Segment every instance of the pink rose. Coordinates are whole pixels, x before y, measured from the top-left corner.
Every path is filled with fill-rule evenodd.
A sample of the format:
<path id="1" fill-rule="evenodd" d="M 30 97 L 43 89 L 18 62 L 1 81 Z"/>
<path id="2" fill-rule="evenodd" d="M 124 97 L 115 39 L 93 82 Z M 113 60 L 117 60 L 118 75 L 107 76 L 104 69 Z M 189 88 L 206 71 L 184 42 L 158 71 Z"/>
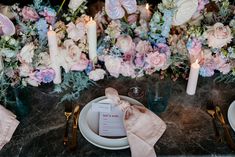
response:
<path id="1" fill-rule="evenodd" d="M 111 75 L 117 78 L 119 76 L 120 72 L 121 62 L 122 62 L 121 58 L 110 56 L 105 56 L 104 60 L 105 64 L 105 66 L 107 70 L 110 74 Z"/>
<path id="2" fill-rule="evenodd" d="M 167 60 L 167 58 L 165 54 L 161 53 L 160 54 L 157 50 L 156 52 L 154 52 L 147 54 L 146 61 L 149 65 L 151 67 L 153 67 L 157 69 L 161 69 L 165 64 Z"/>
<path id="3" fill-rule="evenodd" d="M 120 35 L 117 39 L 117 41 L 116 46 L 121 49 L 124 53 L 131 51 L 131 50 L 134 46 L 134 42 L 133 44 L 132 39 L 129 35 Z"/>
<path id="4" fill-rule="evenodd" d="M 127 20 L 130 25 L 135 23 L 136 22 L 138 18 L 137 14 L 133 14 L 129 15 Z"/>
<path id="5" fill-rule="evenodd" d="M 82 71 L 86 69 L 89 63 L 89 60 L 87 59 L 85 54 L 81 53 L 80 61 L 76 64 L 71 67 L 71 70 L 74 71 Z"/>
<path id="6" fill-rule="evenodd" d="M 22 11 L 23 19 L 23 20 L 27 21 L 28 20 L 33 21 L 37 21 L 39 19 L 39 15 L 37 13 L 33 8 L 25 6 Z"/>
<path id="7" fill-rule="evenodd" d="M 102 69 L 96 69 L 92 71 L 89 73 L 89 79 L 94 80 L 92 81 L 97 81 L 103 79 L 104 79 L 104 75 L 107 73 Z"/>
<path id="8" fill-rule="evenodd" d="M 151 42 L 145 41 L 140 40 L 137 45 L 136 47 L 136 51 L 139 53 L 144 54 L 146 54 L 152 51 L 152 47 L 150 43 Z"/>
<path id="9" fill-rule="evenodd" d="M 120 72 L 123 76 L 135 78 L 135 70 L 133 65 L 126 62 L 125 62 L 121 65 L 120 70 Z"/>
<path id="10" fill-rule="evenodd" d="M 216 56 L 214 59 L 215 65 L 216 65 L 216 69 L 223 73 L 224 74 L 226 74 L 230 72 L 231 68 L 230 64 L 223 58 L 221 57 L 223 56 L 217 55 Z"/>
<path id="11" fill-rule="evenodd" d="M 213 48 L 221 48 L 227 44 L 230 43 L 233 37 L 231 34 L 231 28 L 230 30 L 229 26 L 225 26 L 221 23 L 217 23 L 215 24 L 214 25 L 214 26 L 209 28 L 206 33 L 206 37 L 208 41 L 208 45 Z"/>
<path id="12" fill-rule="evenodd" d="M 136 66 L 139 67 L 143 67 L 144 65 L 144 55 L 142 55 L 138 53 L 137 53 L 135 61 L 134 61 Z"/>
<path id="13" fill-rule="evenodd" d="M 45 17 L 46 21 L 50 24 L 54 24 L 56 20 L 56 13 L 54 9 L 46 7 L 44 7 L 44 11 L 39 13 L 41 15 Z"/>

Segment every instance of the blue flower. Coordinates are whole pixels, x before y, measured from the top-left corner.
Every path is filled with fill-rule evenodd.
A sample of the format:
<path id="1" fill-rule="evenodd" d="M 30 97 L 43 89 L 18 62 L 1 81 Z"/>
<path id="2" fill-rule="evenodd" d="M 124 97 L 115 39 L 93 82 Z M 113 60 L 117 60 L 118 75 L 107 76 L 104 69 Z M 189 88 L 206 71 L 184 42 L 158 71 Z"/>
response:
<path id="1" fill-rule="evenodd" d="M 171 27 L 173 14 L 171 10 L 164 10 L 164 17 L 163 15 L 164 24 L 162 26 L 162 30 L 161 35 L 165 37 L 168 37 L 169 35 L 170 29 Z"/>
<path id="2" fill-rule="evenodd" d="M 45 37 L 47 37 L 48 25 L 45 19 L 41 18 L 36 22 L 36 25 L 39 37 L 39 41 L 40 43 L 44 43 L 47 38 Z"/>

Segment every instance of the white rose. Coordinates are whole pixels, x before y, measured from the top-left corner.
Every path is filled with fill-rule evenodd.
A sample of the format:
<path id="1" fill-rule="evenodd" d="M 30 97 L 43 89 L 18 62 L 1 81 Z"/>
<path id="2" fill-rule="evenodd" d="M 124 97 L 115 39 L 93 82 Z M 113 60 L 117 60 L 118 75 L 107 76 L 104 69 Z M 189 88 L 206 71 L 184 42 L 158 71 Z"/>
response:
<path id="1" fill-rule="evenodd" d="M 70 0 L 68 7 L 74 11 L 76 11 L 80 5 L 85 1 L 83 0 Z"/>
<path id="2" fill-rule="evenodd" d="M 20 52 L 20 60 L 21 62 L 30 63 L 32 62 L 32 59 L 34 55 L 34 51 L 35 47 L 33 43 L 32 42 L 28 44 L 23 47 Z"/>
<path id="3" fill-rule="evenodd" d="M 104 79 L 104 75 L 107 73 L 102 69 L 96 69 L 92 71 L 89 73 L 89 79 L 96 81 L 103 79 Z"/>

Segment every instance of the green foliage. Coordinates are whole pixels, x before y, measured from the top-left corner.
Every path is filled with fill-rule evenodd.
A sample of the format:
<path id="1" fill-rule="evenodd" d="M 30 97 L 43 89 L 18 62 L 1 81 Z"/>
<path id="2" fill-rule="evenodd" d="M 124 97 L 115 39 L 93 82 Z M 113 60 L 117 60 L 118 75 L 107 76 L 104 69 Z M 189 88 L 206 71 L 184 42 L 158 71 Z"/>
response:
<path id="1" fill-rule="evenodd" d="M 70 71 L 72 72 L 66 73 L 64 75 L 63 82 L 60 84 L 55 86 L 54 91 L 54 92 L 59 93 L 63 93 L 64 95 L 61 99 L 60 103 L 61 103 L 66 100 L 71 101 L 78 99 L 79 99 L 80 95 L 80 92 L 89 87 L 92 83 L 92 82 L 84 72 L 76 72 Z"/>
<path id="2" fill-rule="evenodd" d="M 216 82 L 223 82 L 228 84 L 231 83 L 235 83 L 235 69 L 233 69 L 233 71 L 226 75 L 222 74 L 222 73 L 217 77 L 215 79 Z"/>
<path id="3" fill-rule="evenodd" d="M 6 75 L 5 77 L 3 70 L 0 74 L 0 101 L 2 104 L 0 105 L 5 105 L 5 106 L 10 103 L 11 103 L 13 102 L 9 102 L 7 95 L 7 91 L 11 84 L 10 85 L 10 80 L 6 78 Z"/>

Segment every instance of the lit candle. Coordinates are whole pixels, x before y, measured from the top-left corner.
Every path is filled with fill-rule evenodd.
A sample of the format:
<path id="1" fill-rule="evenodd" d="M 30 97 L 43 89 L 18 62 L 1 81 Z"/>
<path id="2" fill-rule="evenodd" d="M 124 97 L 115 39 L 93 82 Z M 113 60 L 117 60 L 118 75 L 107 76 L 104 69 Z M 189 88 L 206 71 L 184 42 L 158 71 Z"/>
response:
<path id="1" fill-rule="evenodd" d="M 146 9 L 149 10 L 149 4 L 147 3 L 146 5 Z"/>
<path id="2" fill-rule="evenodd" d="M 55 72 L 55 77 L 53 81 L 56 84 L 60 84 L 61 82 L 61 72 L 60 65 L 57 64 L 57 58 L 59 51 L 58 47 L 57 42 L 56 32 L 52 30 L 52 28 L 50 25 L 49 31 L 47 33 L 48 38 L 48 42 L 50 57 L 51 63 L 51 67 Z"/>
<path id="3" fill-rule="evenodd" d="M 96 22 L 91 18 L 89 22 L 87 24 L 87 37 L 89 48 L 89 59 L 93 61 L 93 63 L 96 63 L 97 61 L 97 33 Z"/>
<path id="4" fill-rule="evenodd" d="M 187 87 L 186 93 L 189 95 L 194 95 L 196 91 L 197 83 L 199 74 L 200 66 L 198 63 L 198 60 L 195 60 L 197 61 L 192 64 L 191 65 L 189 77 Z"/>

